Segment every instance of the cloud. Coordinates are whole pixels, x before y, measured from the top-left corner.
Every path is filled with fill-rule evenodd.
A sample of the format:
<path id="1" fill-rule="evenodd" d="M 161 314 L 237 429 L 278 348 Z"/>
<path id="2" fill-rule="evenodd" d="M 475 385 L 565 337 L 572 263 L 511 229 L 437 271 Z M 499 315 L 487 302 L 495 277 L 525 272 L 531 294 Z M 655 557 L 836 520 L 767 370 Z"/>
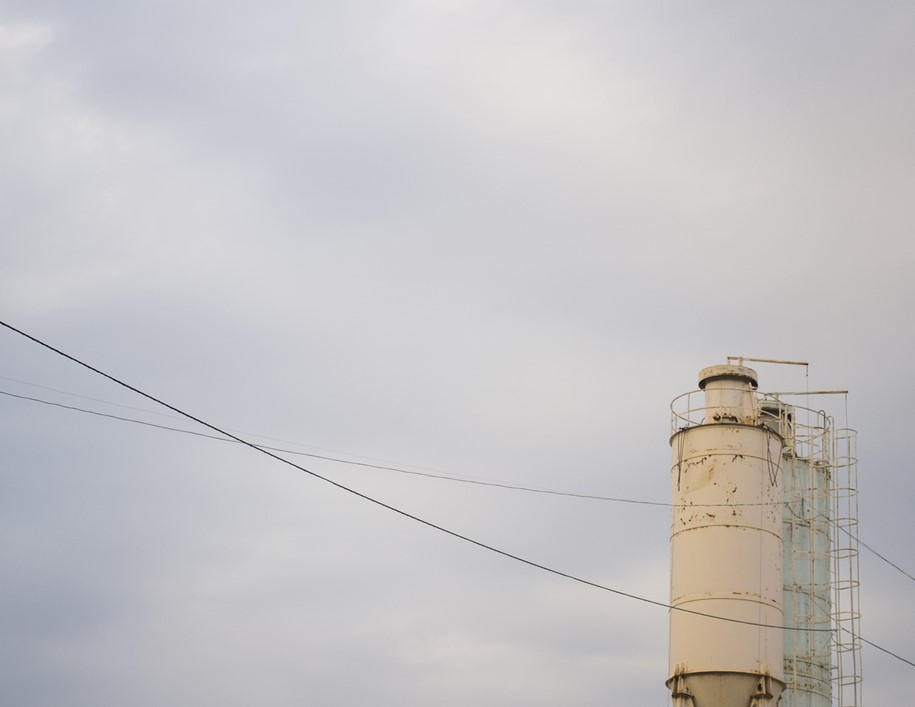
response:
<path id="1" fill-rule="evenodd" d="M 911 279 L 912 49 L 907 5 L 736 8 L 713 2 L 687 9 L 630 3 L 276 3 L 216 11 L 211 3 L 31 3 L 9 5 L 0 32 L 0 202 L 5 228 L 0 297 L 12 322 L 215 422 L 317 448 L 497 481 L 664 501 L 668 491 L 667 400 L 694 385 L 696 370 L 731 353 L 809 359 L 811 372 L 760 367 L 763 388 L 850 387 L 850 420 L 862 431 L 862 536 L 905 564 L 907 478 L 899 444 L 908 425 Z M 19 704 L 300 704 L 514 704 L 647 703 L 664 698 L 666 617 L 461 546 L 237 449 L 4 401 L 2 413 L 9 440 L 0 474 L 0 548 L 12 579 L 0 595 L 0 620 L 20 639 L 2 677 Z M 661 511 L 473 488 L 315 463 L 317 469 L 439 523 L 560 568 L 661 600 L 666 592 L 666 514 Z M 130 405 L 137 399 L 7 335 L 3 374 Z M 903 689 L 900 675 L 868 655 L 879 681 L 868 692 L 888 702 Z M 906 653 L 908 639 L 878 613 L 866 635 Z M 888 580 L 879 600 L 901 607 L 906 591 Z M 844 400 L 817 401 L 844 417 Z"/>

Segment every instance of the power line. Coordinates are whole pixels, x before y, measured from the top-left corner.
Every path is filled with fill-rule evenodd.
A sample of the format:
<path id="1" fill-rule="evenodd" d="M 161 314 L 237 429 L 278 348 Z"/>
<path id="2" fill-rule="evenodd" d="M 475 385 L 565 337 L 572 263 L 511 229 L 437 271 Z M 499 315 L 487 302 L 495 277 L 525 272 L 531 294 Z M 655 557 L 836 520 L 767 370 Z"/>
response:
<path id="1" fill-rule="evenodd" d="M 449 529 L 363 493 L 306 468 L 221 429 L 123 381 L 11 325 L 1 320 L 0 325 L 69 360 L 131 391 L 258 452 L 371 503 L 450 536 L 520 563 L 575 582 L 634 600 L 675 611 L 722 621 L 765 628 L 810 632 L 832 632 L 832 629 L 823 629 L 766 624 L 710 614 L 669 604 L 600 584 L 522 557 Z M 914 668 L 915 663 L 859 635 L 860 640 Z"/>
<path id="2" fill-rule="evenodd" d="M 430 528 L 483 549 L 542 571 L 588 586 L 638 601 L 671 610 L 721 621 L 773 629 L 812 632 L 832 632 L 829 628 L 822 629 L 768 624 L 716 615 L 672 605 L 594 582 L 506 551 L 435 523 L 340 483 L 234 435 L 210 423 L 160 399 L 57 348 L 1 320 L 0 325 L 65 358 L 109 380 L 114 383 L 247 447 L 366 501 Z"/>
<path id="3" fill-rule="evenodd" d="M 569 492 L 474 479 L 449 475 L 432 473 L 332 456 L 266 445 L 254 445 L 261 449 L 301 456 L 344 464 L 461 483 L 536 493 L 614 502 L 665 507 L 670 507 L 674 504 L 653 501 Z M 0 390 L 0 395 L 96 416 L 214 440 L 238 444 L 238 440 L 138 419 L 99 411 Z M 708 505 L 740 505 L 738 504 L 698 504 L 703 506 Z"/>
<path id="4" fill-rule="evenodd" d="M 881 651 L 915 668 L 915 662 L 903 657 L 896 653 L 865 638 L 859 634 L 852 634 L 860 640 L 868 645 Z M 844 629 L 848 633 L 852 633 L 846 629 Z"/>
<path id="5" fill-rule="evenodd" d="M 842 525 L 834 520 L 820 514 L 818 514 L 822 517 L 830 524 L 847 535 L 850 539 L 864 547 L 876 556 L 894 568 L 915 583 L 915 577 L 897 564 L 860 539 L 857 535 L 853 533 Z"/>
<path id="6" fill-rule="evenodd" d="M 679 504 L 656 501 L 566 491 L 476 479 L 451 475 L 420 471 L 389 465 L 360 461 L 348 458 L 314 453 L 267 445 L 253 445 L 262 449 L 343 464 L 460 483 L 540 494 L 619 503 L 670 508 L 681 508 L 759 506 L 782 505 L 782 501 L 751 503 Z M 218 436 L 109 413 L 0 390 L 1 395 L 101 417 L 224 442 L 239 443 L 237 439 Z M 105 402 L 95 398 L 90 399 Z"/>
<path id="7" fill-rule="evenodd" d="M 162 412 L 115 402 L 62 389 L 6 376 L 0 376 L 0 380 L 4 380 L 27 386 L 50 391 L 76 398 L 93 401 L 120 408 L 149 414 L 170 419 L 182 419 L 181 417 Z M 247 431 L 226 427 L 226 429 L 232 431 L 277 442 L 281 442 L 293 444 L 298 444 L 290 440 L 268 436 Z M 77 408 L 71 408 L 93 414 L 95 411 L 88 411 Z M 124 421 L 132 421 L 142 423 L 143 421 L 124 419 Z M 41 399 L 33 399 L 37 402 Z"/>
<path id="8" fill-rule="evenodd" d="M 28 381 L 12 377 L 0 375 L 0 380 L 3 380 L 20 384 L 77 398 L 99 402 L 104 404 L 138 412 L 142 412 L 153 415 L 175 419 L 180 419 L 175 416 L 157 411 L 110 401 L 100 398 L 72 392 L 58 388 Z M 18 396 L 27 399 L 32 399 L 25 396 Z"/>
<path id="9" fill-rule="evenodd" d="M 864 547 L 876 556 L 893 567 L 898 571 L 914 582 L 915 582 L 915 576 L 914 576 L 892 561 L 849 531 L 840 527 L 840 529 L 847 534 L 854 540 Z"/>
<path id="10" fill-rule="evenodd" d="M 282 453 L 302 456 L 337 463 L 460 483 L 540 494 L 599 501 L 672 508 L 729 507 L 775 505 L 791 505 L 784 501 L 755 503 L 710 504 L 673 504 L 664 502 L 563 491 L 475 479 L 450 475 L 432 473 L 332 456 L 266 445 L 255 445 L 259 448 Z M 237 444 L 238 440 L 119 415 L 94 410 L 0 390 L 0 395 L 96 416 L 209 439 Z M 915 583 L 915 576 L 863 541 L 841 525 L 821 514 L 822 518 Z M 30 385 L 73 395 L 65 391 L 22 381 L 16 381 Z M 150 412 L 141 408 L 122 406 L 126 408 Z M 102 399 L 78 396 L 105 403 Z M 13 379 L 0 376 L 8 381 Z"/>

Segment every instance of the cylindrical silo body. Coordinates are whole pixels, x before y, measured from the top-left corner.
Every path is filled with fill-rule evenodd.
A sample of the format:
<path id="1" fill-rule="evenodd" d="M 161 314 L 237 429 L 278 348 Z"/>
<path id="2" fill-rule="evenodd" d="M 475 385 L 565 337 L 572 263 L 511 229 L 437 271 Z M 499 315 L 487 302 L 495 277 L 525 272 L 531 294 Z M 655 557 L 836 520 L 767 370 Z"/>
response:
<path id="1" fill-rule="evenodd" d="M 755 392 L 756 372 L 742 366 L 725 365 L 706 368 L 700 374 L 700 385 L 706 397 L 699 423 L 684 427 L 673 435 L 671 557 L 670 665 L 668 683 L 676 707 L 762 707 L 776 704 L 784 685 L 783 675 L 782 548 L 781 475 L 782 437 L 761 422 Z"/>
<path id="2" fill-rule="evenodd" d="M 829 466 L 819 460 L 797 457 L 786 451 L 783 463 L 783 532 L 784 552 L 783 569 L 785 626 L 801 629 L 784 631 L 784 669 L 787 688 L 782 698 L 782 707 L 832 707 L 832 678 L 831 641 L 829 632 L 832 609 L 830 575 Z"/>
<path id="3" fill-rule="evenodd" d="M 831 423 L 824 413 L 797 407 L 773 398 L 764 401 L 761 407 L 765 424 L 781 433 L 784 441 L 782 467 L 783 604 L 784 616 L 784 676 L 786 684 L 779 707 L 832 707 L 832 648 L 831 637 L 832 603 L 831 552 L 830 455 Z"/>

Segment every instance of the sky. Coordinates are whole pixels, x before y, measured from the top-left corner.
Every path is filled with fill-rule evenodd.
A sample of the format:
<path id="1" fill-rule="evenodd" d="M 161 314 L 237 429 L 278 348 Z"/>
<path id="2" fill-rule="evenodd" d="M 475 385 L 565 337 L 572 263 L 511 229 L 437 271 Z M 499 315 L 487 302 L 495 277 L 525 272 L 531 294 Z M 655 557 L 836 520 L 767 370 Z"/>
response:
<path id="1" fill-rule="evenodd" d="M 4 320 L 187 411 L 259 443 L 480 480 L 665 502 L 670 495 L 669 400 L 696 386 L 698 370 L 731 354 L 810 361 L 810 369 L 759 364 L 761 390 L 848 389 L 851 395 L 815 401 L 859 431 L 861 538 L 913 573 L 911 437 L 915 221 L 915 8 L 908 2 L 731 3 L 426 0 L 227 3 L 0 0 L 0 310 Z M 441 534 L 239 446 L 0 396 L 3 439 L 0 473 L 0 691 L 15 705 L 544 705 L 667 704 L 667 610 L 566 581 Z M 427 520 L 539 563 L 663 603 L 668 598 L 668 510 L 483 487 L 298 457 L 308 468 Z M 0 333 L 0 390 L 188 429 L 199 428 L 6 330 Z M 861 556 L 863 635 L 905 656 L 915 657 L 914 584 L 868 552 Z M 869 704 L 898 704 L 910 690 L 912 668 L 866 647 L 864 695 Z"/>

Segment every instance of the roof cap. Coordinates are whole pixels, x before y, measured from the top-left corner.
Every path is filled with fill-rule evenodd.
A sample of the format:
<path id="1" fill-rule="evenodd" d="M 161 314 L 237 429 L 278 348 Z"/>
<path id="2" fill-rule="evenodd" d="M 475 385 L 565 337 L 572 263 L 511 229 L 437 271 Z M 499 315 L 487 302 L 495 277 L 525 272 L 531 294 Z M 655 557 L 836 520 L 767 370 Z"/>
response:
<path id="1" fill-rule="evenodd" d="M 699 374 L 699 388 L 704 389 L 707 383 L 714 380 L 727 379 L 732 379 L 742 381 L 749 382 L 754 389 L 758 387 L 758 376 L 755 370 L 747 367 L 730 364 L 719 364 L 703 368 Z"/>

